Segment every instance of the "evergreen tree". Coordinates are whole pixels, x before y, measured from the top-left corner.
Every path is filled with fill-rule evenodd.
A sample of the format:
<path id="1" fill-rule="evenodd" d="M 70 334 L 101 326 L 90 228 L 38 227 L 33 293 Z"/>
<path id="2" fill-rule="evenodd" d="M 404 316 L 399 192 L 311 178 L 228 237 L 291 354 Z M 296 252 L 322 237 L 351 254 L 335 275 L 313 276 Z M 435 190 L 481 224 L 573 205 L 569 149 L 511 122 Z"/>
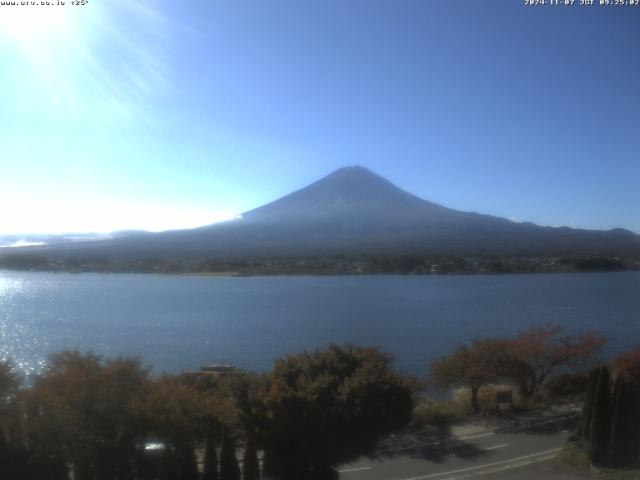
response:
<path id="1" fill-rule="evenodd" d="M 3 480 L 22 480 L 28 477 L 28 452 L 23 446 L 15 443 L 6 444 L 2 438 L 5 433 L 0 431 L 0 475 Z"/>
<path id="2" fill-rule="evenodd" d="M 616 391 L 614 395 L 614 411 L 612 423 L 612 449 L 610 458 L 613 466 L 628 467 L 640 466 L 640 385 L 620 374 L 619 381 L 623 383 L 620 387 L 616 381 Z"/>
<path id="3" fill-rule="evenodd" d="M 179 473 L 179 480 L 199 480 L 199 473 L 197 467 L 197 461 L 193 446 L 188 444 L 184 444 L 179 446 L 176 450 Z"/>
<path id="4" fill-rule="evenodd" d="M 229 433 L 225 430 L 223 437 L 220 464 L 220 480 L 240 480 L 240 470 L 237 459 L 235 442 Z"/>
<path id="5" fill-rule="evenodd" d="M 628 421 L 626 417 L 626 383 L 623 375 L 617 375 L 614 387 L 611 409 L 611 421 L 610 446 L 608 454 L 608 460 L 611 465 L 619 465 L 624 462 L 623 455 L 626 444 L 629 440 L 627 437 L 627 432 L 625 426 Z"/>
<path id="6" fill-rule="evenodd" d="M 589 373 L 587 391 L 580 424 L 580 436 L 584 442 L 587 442 L 589 438 L 589 429 L 591 420 L 591 416 L 593 408 L 593 403 L 595 396 L 594 394 L 596 386 L 597 377 L 599 370 L 598 368 L 594 368 Z"/>
<path id="7" fill-rule="evenodd" d="M 630 467 L 640 467 L 640 345 L 633 350 L 619 356 L 613 361 L 616 377 L 624 377 L 624 391 L 619 399 L 617 394 L 615 405 L 618 410 L 618 421 L 614 423 L 613 429 L 615 433 L 615 450 L 611 455 L 617 466 Z"/>
<path id="8" fill-rule="evenodd" d="M 606 463 L 610 440 L 610 379 L 608 366 L 605 365 L 600 367 L 595 390 L 589 430 L 588 456 L 592 463 L 602 465 Z"/>
<path id="9" fill-rule="evenodd" d="M 640 380 L 637 379 L 627 384 L 627 391 L 625 403 L 626 406 L 625 411 L 627 438 L 626 448 L 623 457 L 626 465 L 637 468 L 640 467 Z"/>
<path id="10" fill-rule="evenodd" d="M 267 444 L 263 453 L 262 466 L 262 478 L 277 478 L 282 473 L 282 469 L 278 461 L 278 456 L 271 451 Z"/>
<path id="11" fill-rule="evenodd" d="M 202 480 L 218 480 L 218 461 L 213 431 L 209 431 L 206 438 L 204 456 L 204 463 Z"/>
<path id="12" fill-rule="evenodd" d="M 165 448 L 161 456 L 159 468 L 158 470 L 160 474 L 159 476 L 160 480 L 179 480 L 178 462 L 177 461 L 176 455 L 172 448 Z"/>
<path id="13" fill-rule="evenodd" d="M 250 436 L 246 442 L 244 454 L 243 459 L 243 480 L 257 480 L 260 478 L 259 465 L 257 455 L 257 451 L 256 447 L 255 442 Z"/>

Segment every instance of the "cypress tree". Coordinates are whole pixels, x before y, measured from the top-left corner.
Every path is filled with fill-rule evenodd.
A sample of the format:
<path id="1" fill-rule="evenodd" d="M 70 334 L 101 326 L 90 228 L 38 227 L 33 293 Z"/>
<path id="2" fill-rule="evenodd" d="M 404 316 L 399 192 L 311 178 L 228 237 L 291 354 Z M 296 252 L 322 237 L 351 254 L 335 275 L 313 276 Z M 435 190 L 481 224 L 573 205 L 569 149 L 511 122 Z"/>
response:
<path id="1" fill-rule="evenodd" d="M 599 368 L 595 368 L 589 371 L 586 395 L 581 418 L 579 431 L 582 441 L 586 443 L 589 438 L 589 428 L 591 420 L 591 416 L 593 407 L 594 394 L 596 386 L 596 382 Z"/>
<path id="2" fill-rule="evenodd" d="M 240 470 L 236 455 L 236 447 L 233 439 L 225 429 L 223 436 L 222 447 L 220 457 L 220 480 L 240 480 Z"/>
<path id="3" fill-rule="evenodd" d="M 33 459 L 29 467 L 29 475 L 24 479 L 37 480 L 46 478 L 48 480 L 69 480 L 69 474 L 65 463 L 57 458 L 46 459 L 38 458 Z M 0 465 L 2 465 L 1 460 Z"/>
<path id="4" fill-rule="evenodd" d="M 625 378 L 625 388 L 620 403 L 620 419 L 617 425 L 615 455 L 612 459 L 616 466 L 633 467 L 640 466 L 640 385 L 632 380 Z"/>
<path id="5" fill-rule="evenodd" d="M 197 465 L 197 461 L 193 446 L 187 444 L 177 447 L 177 460 L 179 472 L 179 480 L 198 480 L 199 476 Z"/>
<path id="6" fill-rule="evenodd" d="M 218 480 L 218 461 L 213 432 L 209 432 L 206 437 L 204 456 L 204 462 L 202 480 Z"/>
<path id="7" fill-rule="evenodd" d="M 159 477 L 157 471 L 159 463 L 163 457 L 163 454 L 158 452 L 151 453 L 146 451 L 143 448 L 136 451 L 134 459 L 134 462 L 137 480 L 158 480 Z M 68 480 L 66 476 L 64 480 Z"/>
<path id="8" fill-rule="evenodd" d="M 160 457 L 159 476 L 160 480 L 179 480 L 179 474 L 177 456 L 175 451 L 171 448 L 165 448 L 162 452 L 161 459 Z"/>
<path id="9" fill-rule="evenodd" d="M 279 474 L 279 470 L 276 455 L 266 445 L 263 453 L 262 476 L 265 477 L 275 477 Z"/>
<path id="10" fill-rule="evenodd" d="M 594 394 L 593 405 L 589 430 L 588 455 L 591 462 L 598 465 L 602 465 L 606 463 L 610 440 L 609 436 L 610 432 L 610 379 L 608 366 L 605 365 L 600 367 Z"/>
<path id="11" fill-rule="evenodd" d="M 629 432 L 625 460 L 626 465 L 633 467 L 640 467 L 640 380 L 637 379 L 627 384 L 626 406 L 627 430 Z"/>
<path id="12" fill-rule="evenodd" d="M 22 445 L 8 444 L 4 444 L 6 445 L 3 449 L 3 453 L 1 453 L 0 460 L 3 464 L 0 464 L 0 472 L 2 480 L 22 480 L 28 477 L 28 452 Z M 4 432 L 0 432 L 0 437 L 2 437 Z"/>
<path id="13" fill-rule="evenodd" d="M 247 441 L 245 447 L 243 458 L 243 480 L 257 480 L 260 478 L 259 465 L 257 455 L 257 451 L 256 447 L 255 442 L 249 435 Z"/>
<path id="14" fill-rule="evenodd" d="M 93 480 L 94 476 L 93 467 L 91 463 L 85 455 L 79 455 L 73 459 L 73 476 L 74 480 Z"/>
<path id="15" fill-rule="evenodd" d="M 629 440 L 626 425 L 628 421 L 627 415 L 626 394 L 626 383 L 623 375 L 618 374 L 615 381 L 611 409 L 611 421 L 610 444 L 608 455 L 608 460 L 611 465 L 621 465 L 624 461 L 624 451 Z"/>

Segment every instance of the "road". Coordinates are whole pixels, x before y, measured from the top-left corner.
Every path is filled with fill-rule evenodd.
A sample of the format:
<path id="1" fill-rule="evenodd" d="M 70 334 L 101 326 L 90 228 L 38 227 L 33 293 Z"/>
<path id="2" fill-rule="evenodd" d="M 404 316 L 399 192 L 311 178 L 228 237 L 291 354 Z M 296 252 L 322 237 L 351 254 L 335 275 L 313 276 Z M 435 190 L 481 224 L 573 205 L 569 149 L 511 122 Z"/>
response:
<path id="1" fill-rule="evenodd" d="M 580 480 L 588 478 L 566 470 L 552 462 L 575 428 L 575 418 L 547 419 L 536 424 L 504 431 L 486 431 L 464 436 L 454 436 L 444 431 L 439 438 L 416 448 L 393 450 L 384 450 L 339 468 L 341 480 L 460 480 L 469 478 L 508 479 Z"/>

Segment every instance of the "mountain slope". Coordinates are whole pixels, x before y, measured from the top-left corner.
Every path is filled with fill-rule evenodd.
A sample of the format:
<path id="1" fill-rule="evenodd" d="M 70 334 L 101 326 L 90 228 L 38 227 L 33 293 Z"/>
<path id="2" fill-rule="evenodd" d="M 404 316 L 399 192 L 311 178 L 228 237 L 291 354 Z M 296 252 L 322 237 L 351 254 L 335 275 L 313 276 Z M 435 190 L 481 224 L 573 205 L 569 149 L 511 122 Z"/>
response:
<path id="1" fill-rule="evenodd" d="M 540 255 L 599 255 L 640 257 L 640 236 L 621 229 L 603 231 L 542 227 L 529 223 L 516 223 L 502 218 L 453 210 L 422 199 L 402 190 L 383 178 L 362 167 L 345 167 L 306 187 L 268 204 L 244 213 L 234 220 L 190 230 L 174 231 L 79 244 L 31 248 L 49 256 L 72 257 L 115 257 L 129 259 L 158 258 L 193 259 L 342 254 L 355 255 L 398 254 L 535 256 Z"/>

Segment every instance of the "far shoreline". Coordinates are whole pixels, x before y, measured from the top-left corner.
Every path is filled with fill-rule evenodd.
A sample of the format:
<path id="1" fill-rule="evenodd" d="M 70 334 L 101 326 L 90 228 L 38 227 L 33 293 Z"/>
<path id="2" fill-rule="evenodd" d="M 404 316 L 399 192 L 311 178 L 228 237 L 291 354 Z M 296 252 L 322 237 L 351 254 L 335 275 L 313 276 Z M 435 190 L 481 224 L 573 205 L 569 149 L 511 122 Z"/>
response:
<path id="1" fill-rule="evenodd" d="M 337 254 L 315 255 L 211 258 L 185 257 L 171 258 L 137 257 L 51 257 L 31 252 L 0 251 L 0 269 L 19 271 L 30 271 L 80 273 L 136 273 L 222 277 L 275 276 L 326 276 L 397 275 L 417 275 L 421 276 L 530 274 L 541 273 L 580 273 L 626 271 L 640 271 L 640 257 L 634 256 L 625 257 L 602 254 L 531 255 L 527 256 L 488 255 L 414 254 Z"/>
<path id="2" fill-rule="evenodd" d="M 0 265 L 0 272 L 66 274 L 70 275 L 89 274 L 116 275 L 153 275 L 169 277 L 231 278 L 257 278 L 280 277 L 349 277 L 353 278 L 362 277 L 443 277 L 494 277 L 528 275 L 573 274 L 604 274 L 634 272 L 640 272 L 640 268 L 634 268 L 603 270 L 584 270 L 530 271 L 495 272 L 461 272 L 439 273 L 391 272 L 308 272 L 301 271 L 297 272 L 241 272 L 235 271 L 213 272 L 202 272 L 192 271 L 178 272 L 133 270 L 129 271 L 123 270 L 90 270 L 30 269 L 7 268 Z"/>

